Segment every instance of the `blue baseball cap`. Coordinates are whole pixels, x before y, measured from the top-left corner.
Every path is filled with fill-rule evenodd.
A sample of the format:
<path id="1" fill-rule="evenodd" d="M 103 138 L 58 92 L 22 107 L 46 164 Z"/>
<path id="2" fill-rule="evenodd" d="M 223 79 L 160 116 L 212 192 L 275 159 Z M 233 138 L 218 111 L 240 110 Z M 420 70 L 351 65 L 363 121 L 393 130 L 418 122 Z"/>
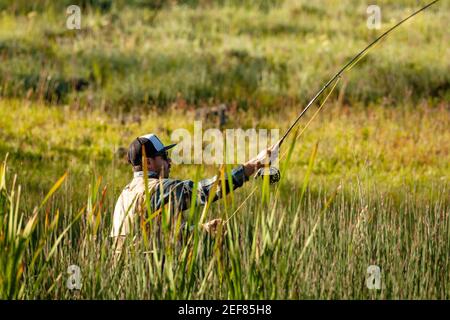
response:
<path id="1" fill-rule="evenodd" d="M 167 155 L 167 150 L 172 148 L 177 144 L 172 144 L 165 146 L 158 137 L 154 134 L 147 134 L 137 138 L 130 144 L 128 152 L 128 160 L 133 166 L 137 166 L 142 164 L 142 150 L 144 147 L 145 151 L 146 157 L 151 157 L 162 156 Z"/>

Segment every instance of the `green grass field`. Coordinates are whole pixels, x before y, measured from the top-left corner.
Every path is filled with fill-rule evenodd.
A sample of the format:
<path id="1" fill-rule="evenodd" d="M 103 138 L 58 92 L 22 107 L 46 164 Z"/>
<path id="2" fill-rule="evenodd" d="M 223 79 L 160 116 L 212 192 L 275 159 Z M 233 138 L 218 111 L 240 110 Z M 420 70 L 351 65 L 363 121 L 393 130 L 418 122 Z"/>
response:
<path id="1" fill-rule="evenodd" d="M 282 181 L 271 187 L 264 181 L 251 181 L 219 202 L 172 217 L 163 212 L 160 233 L 155 219 L 149 223 L 150 237 L 128 246 L 124 255 L 116 262 L 109 235 L 115 200 L 133 175 L 121 151 L 137 136 L 154 131 L 168 144 L 172 132 L 180 127 L 192 130 L 196 109 L 226 103 L 230 108 L 228 121 L 223 128 L 278 128 L 283 132 L 318 89 L 346 62 L 376 36 L 427 2 L 407 1 L 380 1 L 383 23 L 381 30 L 368 30 L 365 1 L 172 1 L 134 1 L 82 0 L 82 30 L 67 30 L 65 9 L 69 2 L 37 1 L 0 1 L 0 161 L 6 160 L 0 170 L 0 299 L 450 299 L 450 104 L 449 3 L 441 1 L 403 26 L 376 47 L 342 79 L 321 112 L 297 141 L 289 139 L 281 151 L 293 150 L 281 161 Z M 177 221 L 180 216 L 196 227 L 201 219 L 230 218 L 224 236 L 209 237 L 198 228 L 178 230 Z M 219 166 L 182 165 L 173 167 L 171 177 L 196 180 L 219 173 Z M 382 289 L 370 291 L 366 285 L 367 268 L 372 264 L 381 267 Z M 83 289 L 74 291 L 66 287 L 69 265 L 80 266 Z M 311 118 L 313 111 L 300 122 L 300 129 Z"/>

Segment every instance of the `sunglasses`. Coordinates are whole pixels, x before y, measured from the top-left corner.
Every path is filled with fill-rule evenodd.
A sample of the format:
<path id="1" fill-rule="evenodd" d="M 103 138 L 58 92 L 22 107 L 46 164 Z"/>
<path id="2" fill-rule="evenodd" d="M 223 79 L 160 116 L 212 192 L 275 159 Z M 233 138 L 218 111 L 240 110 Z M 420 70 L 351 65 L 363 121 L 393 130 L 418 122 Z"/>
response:
<path id="1" fill-rule="evenodd" d="M 167 151 L 163 151 L 160 153 L 158 153 L 159 157 L 160 155 L 162 159 L 166 161 L 170 160 L 169 159 L 169 155 Z"/>

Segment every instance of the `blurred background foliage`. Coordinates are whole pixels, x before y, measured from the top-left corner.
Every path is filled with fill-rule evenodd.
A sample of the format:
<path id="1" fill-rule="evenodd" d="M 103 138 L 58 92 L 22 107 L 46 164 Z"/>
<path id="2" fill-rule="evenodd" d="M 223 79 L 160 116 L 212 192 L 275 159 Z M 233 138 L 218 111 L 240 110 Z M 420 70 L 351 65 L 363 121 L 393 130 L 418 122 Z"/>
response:
<path id="1" fill-rule="evenodd" d="M 106 0 L 64 1 L 16 1 L 2 0 L 0 6 L 0 95 L 4 97 L 25 97 L 60 104 L 76 102 L 113 111 L 154 106 L 163 108 L 174 103 L 182 103 L 194 107 L 204 104 L 223 103 L 232 104 L 244 110 L 252 109 L 259 114 L 306 102 L 336 70 L 382 31 L 420 6 L 417 1 L 378 2 L 382 9 L 382 30 L 369 30 L 366 25 L 366 1 L 284 1 L 280 0 L 248 1 L 148 1 L 144 0 L 118 1 Z M 363 103 L 417 101 L 427 98 L 431 103 L 444 99 L 449 101 L 450 62 L 448 22 L 450 5 L 444 0 L 415 18 L 413 23 L 408 23 L 393 34 L 345 77 L 342 96 L 346 104 Z M 66 9 L 71 3 L 81 6 L 81 30 L 67 30 L 66 25 Z"/>

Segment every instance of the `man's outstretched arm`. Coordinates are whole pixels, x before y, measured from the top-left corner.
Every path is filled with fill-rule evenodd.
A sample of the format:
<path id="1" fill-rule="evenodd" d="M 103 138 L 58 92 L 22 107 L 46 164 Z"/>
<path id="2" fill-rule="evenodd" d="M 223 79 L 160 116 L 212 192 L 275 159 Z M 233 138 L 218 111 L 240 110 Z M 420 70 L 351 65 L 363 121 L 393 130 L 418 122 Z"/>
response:
<path id="1" fill-rule="evenodd" d="M 156 190 L 152 197 L 152 210 L 158 210 L 164 204 L 171 202 L 172 208 L 183 211 L 190 207 L 193 194 L 196 198 L 196 205 L 205 205 L 215 185 L 218 185 L 215 187 L 213 201 L 219 200 L 222 196 L 222 185 L 221 181 L 216 181 L 220 178 L 217 176 L 199 181 L 196 191 L 194 188 L 194 182 L 191 180 L 178 180 L 166 179 L 162 181 L 162 185 L 156 187 Z M 245 174 L 244 166 L 242 165 L 233 169 L 231 173 L 231 184 L 233 190 L 241 187 L 248 178 Z M 228 180 L 228 175 L 225 175 L 225 194 L 229 193 L 230 189 L 230 184 Z"/>
<path id="2" fill-rule="evenodd" d="M 161 185 L 156 187 L 156 191 L 152 197 L 152 206 L 153 210 L 158 210 L 164 204 L 171 202 L 172 208 L 181 211 L 190 208 L 192 196 L 195 195 L 196 199 L 196 205 L 205 205 L 213 189 L 215 193 L 212 199 L 214 202 L 222 197 L 222 181 L 217 181 L 221 177 L 215 176 L 211 178 L 202 180 L 198 182 L 197 190 L 194 190 L 194 182 L 191 180 L 180 180 L 164 179 Z M 233 169 L 231 173 L 231 185 L 233 190 L 242 186 L 259 168 L 263 167 L 270 157 L 274 146 L 264 151 L 254 158 L 242 165 L 240 165 Z M 225 173 L 225 194 L 230 192 L 229 176 Z"/>

